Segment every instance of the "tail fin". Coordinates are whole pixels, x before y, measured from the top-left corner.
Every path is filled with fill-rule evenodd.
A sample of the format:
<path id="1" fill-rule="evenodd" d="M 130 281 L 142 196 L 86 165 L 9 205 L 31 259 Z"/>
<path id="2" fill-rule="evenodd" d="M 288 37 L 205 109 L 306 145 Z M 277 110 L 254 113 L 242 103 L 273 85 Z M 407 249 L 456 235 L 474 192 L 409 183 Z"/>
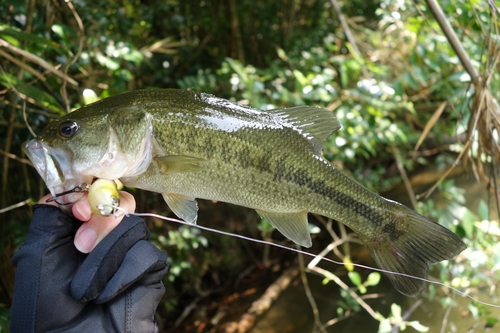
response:
<path id="1" fill-rule="evenodd" d="M 448 229 L 405 207 L 403 214 L 407 215 L 404 219 L 403 226 L 398 230 L 394 230 L 394 223 L 390 223 L 391 228 L 384 228 L 385 235 L 378 235 L 377 241 L 366 240 L 365 245 L 381 269 L 426 279 L 428 275 L 429 264 L 450 259 L 462 252 L 466 247 L 460 238 Z M 395 274 L 386 274 L 389 279 L 398 291 L 408 296 L 413 297 L 419 296 L 425 287 L 425 281 Z"/>

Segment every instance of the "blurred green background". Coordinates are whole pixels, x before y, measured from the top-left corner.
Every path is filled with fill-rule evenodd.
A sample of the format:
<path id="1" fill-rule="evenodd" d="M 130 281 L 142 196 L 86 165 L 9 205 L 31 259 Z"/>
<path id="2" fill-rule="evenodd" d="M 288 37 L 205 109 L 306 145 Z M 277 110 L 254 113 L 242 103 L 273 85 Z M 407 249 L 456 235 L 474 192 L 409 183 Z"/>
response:
<path id="1" fill-rule="evenodd" d="M 384 193 L 404 186 L 400 199 L 461 235 L 470 248 L 455 261 L 442 263 L 431 272 L 432 278 L 498 304 L 500 254 L 498 221 L 491 214 L 497 210 L 495 192 L 498 155 L 498 104 L 494 98 L 499 89 L 498 61 L 498 2 L 446 0 L 439 2 L 482 81 L 473 83 L 425 3 L 406 0 L 352 1 L 316 0 L 232 0 L 180 1 L 124 0 L 120 1 L 2 0 L 0 4 L 0 140 L 1 178 L 0 207 L 0 328 L 7 331 L 15 270 L 9 261 L 26 235 L 33 204 L 48 191 L 21 151 L 21 144 L 40 131 L 50 118 L 59 116 L 78 107 L 121 92 L 148 87 L 194 89 L 262 109 L 299 105 L 316 105 L 332 110 L 344 126 L 324 146 L 324 155 L 337 167 L 375 192 Z M 170 255 L 171 270 L 165 281 L 167 292 L 156 314 L 162 332 L 230 332 L 269 285 L 290 267 L 294 282 L 305 285 L 307 294 L 307 276 L 341 292 L 331 297 L 328 310 L 304 327 L 313 332 L 340 331 L 339 322 L 359 319 L 368 313 L 370 331 L 389 332 L 403 329 L 425 331 L 430 323 L 403 318 L 404 312 L 420 301 L 386 297 L 383 276 L 349 266 L 332 266 L 325 272 L 303 265 L 292 252 L 265 246 L 148 218 L 154 243 Z M 250 210 L 221 203 L 201 202 L 199 223 L 214 228 L 291 245 Z M 491 327 L 499 330 L 498 315 L 492 308 L 469 301 L 456 302 L 458 295 L 445 288 L 431 285 L 422 297 L 443 310 L 441 332 L 455 332 L 460 318 L 446 317 L 453 308 L 479 332 Z M 327 251 L 330 258 L 346 262 L 372 263 L 345 227 L 310 216 L 311 228 L 315 232 L 312 252 L 319 253 L 336 239 L 338 246 Z M 436 196 L 429 199 L 420 194 L 431 187 L 455 161 L 473 171 L 490 195 L 466 209 L 465 191 L 449 178 L 439 182 Z M 172 215 L 160 195 L 129 189 L 138 201 L 138 211 Z M 315 303 L 308 300 L 295 305 L 314 316 Z M 266 332 L 302 332 L 280 326 Z M 426 173 L 425 181 L 407 175 Z M 371 299 L 366 309 L 363 299 Z"/>

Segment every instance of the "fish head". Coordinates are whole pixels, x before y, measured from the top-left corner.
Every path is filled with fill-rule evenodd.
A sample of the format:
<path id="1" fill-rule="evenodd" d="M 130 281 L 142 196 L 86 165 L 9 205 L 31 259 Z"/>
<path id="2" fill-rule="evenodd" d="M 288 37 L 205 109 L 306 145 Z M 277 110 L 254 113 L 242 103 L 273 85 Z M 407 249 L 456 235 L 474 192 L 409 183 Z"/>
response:
<path id="1" fill-rule="evenodd" d="M 146 171 L 151 160 L 152 130 L 151 117 L 135 106 L 133 110 L 118 107 L 105 111 L 84 107 L 61 118 L 53 120 L 49 123 L 40 135 L 33 139 L 24 143 L 23 150 L 39 173 L 54 198 L 66 210 L 70 210 L 71 204 L 82 198 L 85 184 L 91 184 L 94 178 L 117 179 L 126 176 L 134 176 Z M 130 111 L 141 111 L 139 115 L 135 112 Z"/>
<path id="2" fill-rule="evenodd" d="M 88 119 L 81 119 L 69 117 L 71 114 L 65 117 L 51 121 L 39 136 L 23 144 L 23 150 L 35 167 L 53 196 L 60 205 L 69 205 L 82 197 L 82 193 L 74 192 L 63 195 L 60 194 L 69 192 L 85 183 L 90 185 L 95 175 L 91 169 L 99 163 L 106 150 L 105 139 L 107 130 L 102 121 L 90 125 Z M 102 135 L 95 135 L 98 131 Z"/>

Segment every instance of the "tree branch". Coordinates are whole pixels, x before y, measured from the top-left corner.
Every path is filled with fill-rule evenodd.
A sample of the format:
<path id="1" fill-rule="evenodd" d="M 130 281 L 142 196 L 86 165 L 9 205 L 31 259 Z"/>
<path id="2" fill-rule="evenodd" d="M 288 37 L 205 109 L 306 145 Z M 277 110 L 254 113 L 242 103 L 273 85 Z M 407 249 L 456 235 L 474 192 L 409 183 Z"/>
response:
<path id="1" fill-rule="evenodd" d="M 360 55 L 360 52 L 353 34 L 352 33 L 346 20 L 345 17 L 342 12 L 339 3 L 335 0 L 330 0 L 331 3 L 338 17 L 347 39 L 352 46 L 352 47 L 357 54 L 358 55 Z"/>
<path id="2" fill-rule="evenodd" d="M 473 66 L 471 61 L 468 55 L 464 49 L 461 43 L 446 17 L 442 9 L 436 0 L 425 0 L 428 6 L 434 17 L 440 26 L 448 41 L 455 52 L 459 58 L 464 68 L 470 76 L 473 84 L 477 86 L 481 79 L 477 71 Z"/>

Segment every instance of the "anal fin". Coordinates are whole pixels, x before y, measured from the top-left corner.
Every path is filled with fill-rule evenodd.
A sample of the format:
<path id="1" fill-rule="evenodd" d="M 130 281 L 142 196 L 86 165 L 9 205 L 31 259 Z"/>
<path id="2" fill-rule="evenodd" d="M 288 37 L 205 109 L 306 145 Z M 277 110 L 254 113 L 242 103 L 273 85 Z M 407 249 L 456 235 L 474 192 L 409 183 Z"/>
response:
<path id="1" fill-rule="evenodd" d="M 198 208 L 197 203 L 195 199 L 186 197 L 178 194 L 170 193 L 162 193 L 163 197 L 170 208 L 178 217 L 191 224 L 196 224 Z"/>
<path id="2" fill-rule="evenodd" d="M 257 210 L 257 212 L 263 219 L 267 219 L 273 227 L 277 229 L 285 236 L 295 242 L 295 243 L 304 247 L 311 247 L 312 243 L 308 227 L 307 212 L 287 213 L 280 213 Z"/>

